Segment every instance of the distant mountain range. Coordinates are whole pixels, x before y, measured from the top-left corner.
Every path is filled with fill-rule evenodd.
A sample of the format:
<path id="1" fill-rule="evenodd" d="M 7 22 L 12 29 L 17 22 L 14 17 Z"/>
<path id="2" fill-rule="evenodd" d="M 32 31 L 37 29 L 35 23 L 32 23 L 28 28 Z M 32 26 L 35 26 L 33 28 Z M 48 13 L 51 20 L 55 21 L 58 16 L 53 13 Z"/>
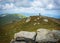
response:
<path id="1" fill-rule="evenodd" d="M 15 14 L 14 15 L 7 15 L 3 17 L 1 16 L 0 18 L 0 22 L 2 22 L 2 24 L 4 24 L 4 25 L 0 26 L 0 36 L 2 37 L 0 38 L 0 43 L 9 43 L 13 37 L 13 36 L 15 33 L 23 30 L 23 31 L 36 31 L 37 29 L 39 29 L 39 28 L 45 28 L 46 29 L 54 30 L 57 29 L 57 30 L 60 30 L 60 19 L 52 18 L 51 17 L 41 16 L 41 15 L 40 16 L 30 16 L 30 17 L 25 17 L 23 14 L 22 17 L 18 15 Z M 14 21 L 10 23 L 10 21 Z M 6 23 L 8 23 L 8 24 L 4 24 L 6 22 Z M 21 19 L 21 18 L 23 18 Z M 3 23 L 3 22 L 5 22 Z M 17 21 L 16 21 L 17 20 Z M 7 22 L 6 21 L 7 21 Z"/>
<path id="2" fill-rule="evenodd" d="M 1 14 L 0 17 L 0 25 L 5 25 L 3 24 L 11 23 L 17 21 L 19 21 L 21 19 L 26 17 L 26 16 L 19 14 Z"/>

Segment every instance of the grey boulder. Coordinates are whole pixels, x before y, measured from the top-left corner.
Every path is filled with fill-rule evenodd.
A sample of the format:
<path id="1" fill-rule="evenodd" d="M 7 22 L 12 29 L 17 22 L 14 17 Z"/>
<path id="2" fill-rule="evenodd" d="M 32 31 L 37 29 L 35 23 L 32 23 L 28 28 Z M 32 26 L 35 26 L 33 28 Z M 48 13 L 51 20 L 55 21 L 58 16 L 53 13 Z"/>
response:
<path id="1" fill-rule="evenodd" d="M 15 33 L 14 38 L 21 37 L 28 38 L 34 40 L 34 38 L 36 34 L 35 32 L 31 32 L 25 31 L 21 31 L 17 33 Z"/>
<path id="2" fill-rule="evenodd" d="M 54 42 L 58 40 L 56 38 L 55 40 L 54 34 L 51 30 L 45 29 L 38 29 L 37 31 L 36 42 Z"/>

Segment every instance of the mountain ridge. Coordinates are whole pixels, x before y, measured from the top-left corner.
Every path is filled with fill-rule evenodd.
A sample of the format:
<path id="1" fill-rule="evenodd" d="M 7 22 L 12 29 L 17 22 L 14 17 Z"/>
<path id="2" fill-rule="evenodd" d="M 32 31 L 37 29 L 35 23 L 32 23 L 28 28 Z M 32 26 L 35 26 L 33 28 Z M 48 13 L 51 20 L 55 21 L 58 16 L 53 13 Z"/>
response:
<path id="1" fill-rule="evenodd" d="M 19 14 L 3 14 L 1 15 L 0 16 L 0 25 L 3 24 L 11 23 L 15 21 L 19 21 L 21 19 L 26 17 L 26 16 Z"/>
<path id="2" fill-rule="evenodd" d="M 59 23 L 55 22 L 60 20 L 59 18 L 57 21 L 57 19 L 44 16 L 29 16 L 31 17 L 24 18 L 19 21 L 14 22 L 6 24 L 6 25 L 1 26 L 0 30 L 1 29 L 0 33 L 1 31 L 0 36 L 1 34 L 1 40 L 0 38 L 1 41 L 0 42 L 3 43 L 9 43 L 13 37 L 14 34 L 20 31 L 35 31 L 40 28 L 43 28 L 51 30 L 60 30 L 60 21 Z"/>

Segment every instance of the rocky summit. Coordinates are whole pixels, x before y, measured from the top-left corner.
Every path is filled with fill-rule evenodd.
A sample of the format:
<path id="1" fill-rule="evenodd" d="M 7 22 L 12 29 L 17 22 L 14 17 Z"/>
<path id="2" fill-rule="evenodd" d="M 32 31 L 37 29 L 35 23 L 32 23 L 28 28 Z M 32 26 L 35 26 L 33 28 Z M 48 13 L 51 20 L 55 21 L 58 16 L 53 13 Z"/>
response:
<path id="1" fill-rule="evenodd" d="M 40 42 L 40 39 L 39 39 L 40 37 L 43 37 L 43 38 L 41 38 L 43 40 L 44 39 L 45 40 L 46 39 L 46 41 L 49 41 L 46 39 L 45 35 L 48 36 L 48 37 L 51 42 L 51 40 L 50 40 L 50 36 L 53 37 L 53 35 L 51 35 L 52 33 L 49 33 L 50 30 L 55 30 L 51 32 L 56 33 L 56 35 L 54 35 L 55 37 L 57 34 L 59 34 L 59 31 L 60 31 L 60 19 L 52 18 L 52 17 L 46 17 L 46 16 L 43 16 L 41 15 L 41 16 L 37 15 L 36 16 L 29 16 L 29 17 L 25 17 L 24 16 L 23 17 L 18 15 L 13 15 L 14 17 L 11 18 L 10 14 L 9 16 L 6 15 L 6 16 L 0 18 L 0 23 L 4 25 L 0 25 L 0 43 L 10 43 L 11 40 L 14 36 L 15 33 L 18 33 L 19 31 L 21 32 L 21 31 L 27 31 L 25 33 L 23 32 L 25 34 L 27 32 L 27 34 L 26 34 L 26 38 L 27 36 L 30 37 L 31 35 L 30 35 L 30 32 L 36 32 L 37 34 L 40 34 L 36 36 L 36 38 L 35 39 L 39 39 Z M 40 30 L 41 31 L 41 33 L 40 32 L 36 32 L 37 31 L 37 29 L 42 29 L 43 28 L 43 29 L 46 29 L 49 30 L 48 33 L 45 33 L 46 30 Z M 59 38 L 60 37 L 60 35 L 57 36 L 56 38 Z M 16 19 L 16 17 L 19 17 Z M 10 17 L 11 19 L 9 19 Z M 14 18 L 14 20 L 12 18 Z M 27 35 L 29 33 L 29 35 Z M 46 34 L 48 34 L 48 35 L 46 35 Z M 53 38 L 51 38 L 52 40 Z M 38 40 L 36 40 L 37 42 Z M 1 19 L 1 18 L 3 18 Z M 56 30 L 58 30 L 56 31 Z M 41 33 L 43 33 L 41 34 Z M 43 35 L 43 34 L 45 34 Z M 39 36 L 39 38 L 38 37 Z M 7 17 L 8 17 L 8 18 Z M 21 18 L 20 18 L 21 17 Z M 6 19 L 5 18 L 6 18 Z M 19 19 L 18 19 L 19 18 Z M 43 32 L 42 32 L 43 31 Z M 21 34 L 22 34 L 22 33 Z M 48 33 L 49 33 L 49 34 Z M 50 35 L 50 36 L 49 35 Z M 43 36 L 44 36 L 44 37 Z M 33 38 L 34 39 L 34 38 Z M 55 38 L 54 38 L 55 39 Z"/>

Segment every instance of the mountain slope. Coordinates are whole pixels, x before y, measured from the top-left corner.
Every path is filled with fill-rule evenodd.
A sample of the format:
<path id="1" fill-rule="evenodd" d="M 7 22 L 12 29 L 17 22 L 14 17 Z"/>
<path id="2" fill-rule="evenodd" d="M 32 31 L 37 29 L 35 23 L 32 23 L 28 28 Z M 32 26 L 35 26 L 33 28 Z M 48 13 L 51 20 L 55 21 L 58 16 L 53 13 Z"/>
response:
<path id="1" fill-rule="evenodd" d="M 0 29 L 1 29 L 0 34 L 1 38 L 0 36 L 0 43 L 9 43 L 10 41 L 13 37 L 14 33 L 21 31 L 21 30 L 26 31 L 35 31 L 40 28 L 44 28 L 52 30 L 55 29 L 60 30 L 60 23 L 55 22 L 58 21 L 54 18 L 51 18 L 43 16 L 29 16 L 31 17 L 20 19 L 22 20 L 14 22 L 1 26 Z M 60 19 L 59 18 L 59 20 L 60 20 Z M 54 20 L 55 20 L 55 21 L 54 22 Z"/>
<path id="2" fill-rule="evenodd" d="M 1 15 L 0 16 L 0 25 L 2 25 L 14 22 L 19 20 L 23 18 L 24 18 L 26 17 L 20 14 L 3 14 Z"/>

